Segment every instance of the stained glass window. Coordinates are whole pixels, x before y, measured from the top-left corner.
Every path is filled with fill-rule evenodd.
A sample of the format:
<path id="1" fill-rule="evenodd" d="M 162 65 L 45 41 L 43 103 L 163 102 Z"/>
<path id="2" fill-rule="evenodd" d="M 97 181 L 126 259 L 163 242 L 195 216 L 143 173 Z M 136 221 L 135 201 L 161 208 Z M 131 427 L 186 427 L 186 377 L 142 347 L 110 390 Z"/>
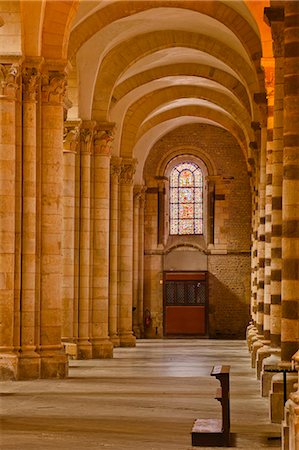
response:
<path id="1" fill-rule="evenodd" d="M 183 162 L 173 168 L 170 174 L 170 235 L 182 235 L 203 234 L 203 175 L 199 166 L 192 162 Z"/>

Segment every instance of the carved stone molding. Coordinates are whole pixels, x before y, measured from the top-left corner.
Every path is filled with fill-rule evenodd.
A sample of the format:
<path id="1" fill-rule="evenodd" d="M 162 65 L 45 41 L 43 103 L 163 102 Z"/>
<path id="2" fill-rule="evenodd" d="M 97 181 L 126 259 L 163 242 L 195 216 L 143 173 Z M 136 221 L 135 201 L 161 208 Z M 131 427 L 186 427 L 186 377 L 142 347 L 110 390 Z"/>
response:
<path id="1" fill-rule="evenodd" d="M 9 64 L 3 63 L 5 64 L 0 64 L 0 96 L 15 99 L 17 91 L 19 87 L 20 68 L 18 64 L 12 63 L 14 64 Z"/>
<path id="2" fill-rule="evenodd" d="M 67 81 L 66 80 L 66 76 L 64 73 L 56 71 L 50 71 L 42 76 L 42 101 L 46 103 L 51 103 L 59 105 L 62 105 L 63 103 L 66 92 Z"/>
<path id="3" fill-rule="evenodd" d="M 23 99 L 26 101 L 35 101 L 37 95 L 40 77 L 40 75 L 37 69 L 38 68 L 30 67 L 25 67 L 22 72 L 22 81 L 23 89 L 22 93 L 23 95 Z"/>
<path id="4" fill-rule="evenodd" d="M 137 160 L 135 159 L 130 159 L 126 160 L 123 160 L 121 167 L 120 182 L 122 184 L 129 185 L 133 185 L 134 173 L 135 175 L 136 170 Z"/>

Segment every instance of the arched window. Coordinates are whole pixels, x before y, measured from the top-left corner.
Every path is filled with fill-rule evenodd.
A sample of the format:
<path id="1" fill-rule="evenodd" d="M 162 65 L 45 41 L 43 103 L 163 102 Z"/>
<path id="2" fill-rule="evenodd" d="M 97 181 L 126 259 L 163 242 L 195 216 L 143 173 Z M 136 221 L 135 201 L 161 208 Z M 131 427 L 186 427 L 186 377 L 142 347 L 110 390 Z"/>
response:
<path id="1" fill-rule="evenodd" d="M 198 165 L 192 162 L 183 162 L 173 167 L 170 173 L 169 184 L 169 203 L 170 235 L 186 235 L 203 234 L 203 175 L 201 170 Z"/>

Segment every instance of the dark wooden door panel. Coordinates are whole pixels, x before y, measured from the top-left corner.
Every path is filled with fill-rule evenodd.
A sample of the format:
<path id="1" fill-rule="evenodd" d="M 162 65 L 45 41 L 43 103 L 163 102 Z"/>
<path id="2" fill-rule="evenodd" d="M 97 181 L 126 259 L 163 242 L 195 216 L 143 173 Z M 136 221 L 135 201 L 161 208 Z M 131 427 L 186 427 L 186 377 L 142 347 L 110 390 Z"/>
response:
<path id="1" fill-rule="evenodd" d="M 166 318 L 165 335 L 203 335 L 206 333 L 205 324 L 205 306 L 166 306 Z"/>

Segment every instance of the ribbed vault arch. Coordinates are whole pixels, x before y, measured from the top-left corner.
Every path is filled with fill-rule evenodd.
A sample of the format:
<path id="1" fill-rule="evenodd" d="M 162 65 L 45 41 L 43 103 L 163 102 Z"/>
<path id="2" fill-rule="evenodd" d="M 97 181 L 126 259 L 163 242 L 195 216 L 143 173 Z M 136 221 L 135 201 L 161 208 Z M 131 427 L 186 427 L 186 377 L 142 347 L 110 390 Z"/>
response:
<path id="1" fill-rule="evenodd" d="M 199 50 L 204 51 L 218 58 L 234 69 L 244 81 L 252 95 L 259 90 L 258 79 L 253 69 L 246 61 L 220 41 L 211 40 L 208 36 L 180 31 L 170 30 L 159 32 L 147 33 L 141 36 L 137 36 L 130 40 L 119 45 L 106 55 L 99 69 L 93 100 L 92 118 L 96 120 L 106 120 L 112 90 L 119 76 L 135 61 L 146 55 L 162 48 L 177 46 L 195 48 Z M 119 55 L 122 55 L 120 59 Z"/>

